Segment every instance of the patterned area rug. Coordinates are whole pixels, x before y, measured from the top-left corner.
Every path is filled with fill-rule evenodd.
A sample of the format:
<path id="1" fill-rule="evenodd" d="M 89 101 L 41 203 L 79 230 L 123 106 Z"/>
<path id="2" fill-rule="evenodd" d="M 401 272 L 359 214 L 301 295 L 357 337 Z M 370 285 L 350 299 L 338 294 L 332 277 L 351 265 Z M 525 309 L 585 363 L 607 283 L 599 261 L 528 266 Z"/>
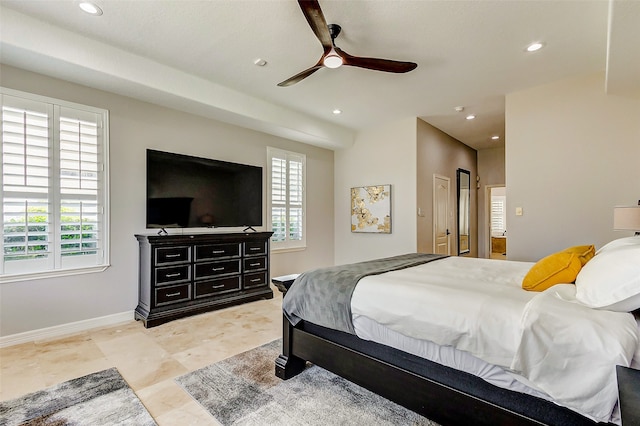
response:
<path id="1" fill-rule="evenodd" d="M 22 425 L 29 426 L 96 425 L 157 425 L 138 398 L 115 368 L 111 368 L 79 378 L 12 400 L 0 402 L 0 426 Z"/>
<path id="2" fill-rule="evenodd" d="M 284 381 L 275 376 L 275 361 L 281 350 L 281 339 L 176 378 L 177 382 L 219 422 L 224 426 L 239 425 L 310 425 L 324 426 L 329 425 L 437 425 L 423 417 L 323 369 L 313 365 L 294 378 Z"/>

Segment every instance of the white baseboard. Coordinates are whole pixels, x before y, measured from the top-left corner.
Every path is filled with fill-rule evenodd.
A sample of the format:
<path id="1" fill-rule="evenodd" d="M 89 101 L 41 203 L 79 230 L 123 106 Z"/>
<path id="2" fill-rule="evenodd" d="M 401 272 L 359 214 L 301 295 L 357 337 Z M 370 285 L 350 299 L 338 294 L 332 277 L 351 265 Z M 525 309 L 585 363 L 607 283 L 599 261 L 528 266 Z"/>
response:
<path id="1" fill-rule="evenodd" d="M 99 327 L 108 326 L 130 321 L 134 319 L 134 311 L 128 311 L 120 313 L 104 316 L 81 321 L 64 324 L 35 330 L 6 336 L 0 336 L 0 348 L 6 347 L 29 342 L 54 338 L 87 330 Z"/>

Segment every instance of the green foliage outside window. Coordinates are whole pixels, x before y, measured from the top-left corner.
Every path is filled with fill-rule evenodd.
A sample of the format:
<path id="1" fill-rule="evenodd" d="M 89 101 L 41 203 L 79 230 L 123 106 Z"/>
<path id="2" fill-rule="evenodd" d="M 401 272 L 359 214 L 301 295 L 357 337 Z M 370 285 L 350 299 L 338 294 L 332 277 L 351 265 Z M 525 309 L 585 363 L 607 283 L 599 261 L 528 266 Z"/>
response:
<path id="1" fill-rule="evenodd" d="M 30 207 L 26 210 L 29 214 L 27 224 L 18 219 L 13 219 L 4 224 L 4 252 L 5 260 L 30 259 L 42 258 L 48 256 L 48 235 L 47 213 L 45 207 Z M 80 225 L 80 215 L 71 215 L 75 213 L 72 209 L 63 207 L 61 218 L 61 234 L 63 255 L 77 255 L 94 253 L 97 248 L 97 244 L 94 238 L 97 232 L 97 226 L 93 224 L 86 224 Z M 31 213 L 44 213 L 38 216 Z"/>

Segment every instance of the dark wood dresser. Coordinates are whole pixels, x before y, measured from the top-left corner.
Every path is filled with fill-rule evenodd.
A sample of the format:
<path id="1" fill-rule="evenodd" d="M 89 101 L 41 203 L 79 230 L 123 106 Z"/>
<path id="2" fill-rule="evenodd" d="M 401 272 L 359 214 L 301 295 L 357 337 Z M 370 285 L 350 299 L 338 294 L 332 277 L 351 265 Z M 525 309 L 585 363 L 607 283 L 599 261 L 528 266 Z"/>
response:
<path id="1" fill-rule="evenodd" d="M 224 233 L 177 235 L 136 235 L 139 245 L 139 302 L 135 312 L 135 320 L 142 320 L 146 328 L 151 327 L 182 317 L 256 300 L 273 298 L 273 292 L 269 285 L 269 268 L 270 238 L 273 232 L 249 232 L 247 233 Z"/>

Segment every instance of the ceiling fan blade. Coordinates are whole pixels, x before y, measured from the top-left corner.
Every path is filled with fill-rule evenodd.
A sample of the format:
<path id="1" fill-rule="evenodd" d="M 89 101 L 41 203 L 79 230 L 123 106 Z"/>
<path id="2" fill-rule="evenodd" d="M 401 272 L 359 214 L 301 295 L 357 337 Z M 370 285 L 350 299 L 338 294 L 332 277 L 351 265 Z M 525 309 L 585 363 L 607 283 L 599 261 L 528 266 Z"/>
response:
<path id="1" fill-rule="evenodd" d="M 331 49 L 333 42 L 324 16 L 320 6 L 317 0 L 297 0 L 303 13 L 312 30 L 322 45 L 325 51 L 326 52 Z"/>
<path id="2" fill-rule="evenodd" d="M 285 87 L 290 86 L 299 82 L 312 74 L 319 69 L 324 67 L 320 61 L 319 63 L 310 68 L 303 71 L 276 85 L 280 87 Z"/>
<path id="3" fill-rule="evenodd" d="M 374 58 L 359 57 L 353 56 L 336 47 L 335 50 L 343 59 L 343 64 L 346 65 L 369 69 L 387 72 L 398 73 L 405 73 L 411 71 L 417 67 L 417 63 Z"/>

